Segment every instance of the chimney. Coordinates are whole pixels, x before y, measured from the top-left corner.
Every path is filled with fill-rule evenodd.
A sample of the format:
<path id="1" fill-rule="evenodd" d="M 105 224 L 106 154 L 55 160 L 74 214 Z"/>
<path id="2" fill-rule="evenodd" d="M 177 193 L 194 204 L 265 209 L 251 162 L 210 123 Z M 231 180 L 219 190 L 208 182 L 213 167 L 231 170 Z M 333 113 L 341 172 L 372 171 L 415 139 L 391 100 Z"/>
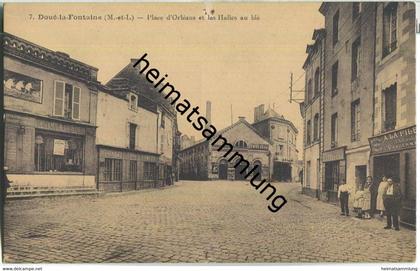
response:
<path id="1" fill-rule="evenodd" d="M 258 105 L 258 106 L 254 108 L 254 122 L 259 122 L 257 121 L 261 120 L 262 116 L 264 113 L 264 104 L 262 104 Z"/>
<path id="2" fill-rule="evenodd" d="M 210 101 L 206 101 L 206 118 L 208 121 L 208 125 L 211 124 L 211 103 Z"/>

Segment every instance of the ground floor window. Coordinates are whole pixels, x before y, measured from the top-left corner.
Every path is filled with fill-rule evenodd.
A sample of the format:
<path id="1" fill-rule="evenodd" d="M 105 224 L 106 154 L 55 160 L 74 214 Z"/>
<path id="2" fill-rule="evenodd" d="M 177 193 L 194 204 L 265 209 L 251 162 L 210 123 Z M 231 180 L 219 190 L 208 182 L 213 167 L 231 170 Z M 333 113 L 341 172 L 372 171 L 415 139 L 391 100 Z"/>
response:
<path id="1" fill-rule="evenodd" d="M 82 172 L 83 168 L 83 137 L 52 132 L 40 131 L 37 130 L 35 134 L 35 170 L 38 171 L 61 172 Z"/>
<path id="2" fill-rule="evenodd" d="M 137 161 L 133 160 L 131 160 L 129 166 L 129 177 L 130 181 L 137 181 Z"/>
<path id="3" fill-rule="evenodd" d="M 147 180 L 155 180 L 156 172 L 156 163 L 150 162 L 144 162 L 144 179 Z"/>
<path id="4" fill-rule="evenodd" d="M 331 162 L 327 162 L 325 166 L 325 174 L 326 178 L 325 186 L 326 190 L 333 191 L 338 191 L 340 172 L 340 168 L 339 161 L 333 161 Z"/>
<path id="5" fill-rule="evenodd" d="M 114 181 L 121 181 L 122 179 L 122 159 L 115 159 L 105 158 L 105 170 L 104 174 L 105 176 L 105 181 L 109 182 Z"/>

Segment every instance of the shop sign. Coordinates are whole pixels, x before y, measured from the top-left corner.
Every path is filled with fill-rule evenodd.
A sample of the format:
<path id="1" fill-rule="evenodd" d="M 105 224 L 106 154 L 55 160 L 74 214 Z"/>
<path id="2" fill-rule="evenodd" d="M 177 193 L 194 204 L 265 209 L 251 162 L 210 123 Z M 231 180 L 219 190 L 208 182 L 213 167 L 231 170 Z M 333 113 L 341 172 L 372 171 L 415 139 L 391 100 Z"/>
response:
<path id="1" fill-rule="evenodd" d="M 54 144 L 53 155 L 58 155 L 62 156 L 64 155 L 65 145 L 66 147 L 66 142 L 65 140 L 55 139 L 54 140 Z"/>
<path id="2" fill-rule="evenodd" d="M 324 152 L 323 155 L 323 162 L 335 161 L 340 160 L 344 160 L 345 158 L 345 148 L 343 147 L 341 148 L 329 151 Z"/>
<path id="3" fill-rule="evenodd" d="M 401 130 L 385 134 L 375 137 L 369 139 L 371 150 L 371 154 L 377 154 L 391 152 L 400 151 L 408 149 L 415 148 L 416 146 L 416 126 L 412 126 Z"/>

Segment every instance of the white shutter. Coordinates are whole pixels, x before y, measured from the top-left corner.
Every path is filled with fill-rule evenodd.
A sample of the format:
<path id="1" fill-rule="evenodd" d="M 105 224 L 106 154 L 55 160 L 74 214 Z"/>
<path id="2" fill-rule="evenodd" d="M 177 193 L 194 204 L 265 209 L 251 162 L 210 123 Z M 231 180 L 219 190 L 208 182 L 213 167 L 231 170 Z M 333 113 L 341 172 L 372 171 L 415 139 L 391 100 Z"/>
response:
<path id="1" fill-rule="evenodd" d="M 65 83 L 61 81 L 55 81 L 54 84 L 54 108 L 53 112 L 55 116 L 64 116 L 64 97 Z"/>
<path id="2" fill-rule="evenodd" d="M 72 113 L 72 118 L 78 120 L 80 119 L 80 106 L 81 90 L 79 87 L 73 86 L 73 90 Z"/>

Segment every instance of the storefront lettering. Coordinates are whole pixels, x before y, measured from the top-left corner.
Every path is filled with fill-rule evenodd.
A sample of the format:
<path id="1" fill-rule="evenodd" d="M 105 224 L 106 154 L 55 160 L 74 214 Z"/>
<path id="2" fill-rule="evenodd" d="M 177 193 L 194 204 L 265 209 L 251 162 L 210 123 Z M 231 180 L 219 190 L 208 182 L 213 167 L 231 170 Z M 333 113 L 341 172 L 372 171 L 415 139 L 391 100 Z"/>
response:
<path id="1" fill-rule="evenodd" d="M 414 126 L 405 129 L 376 137 L 369 139 L 370 141 L 371 150 L 372 154 L 384 153 L 389 152 L 398 151 L 417 147 L 416 146 L 416 127 Z"/>

